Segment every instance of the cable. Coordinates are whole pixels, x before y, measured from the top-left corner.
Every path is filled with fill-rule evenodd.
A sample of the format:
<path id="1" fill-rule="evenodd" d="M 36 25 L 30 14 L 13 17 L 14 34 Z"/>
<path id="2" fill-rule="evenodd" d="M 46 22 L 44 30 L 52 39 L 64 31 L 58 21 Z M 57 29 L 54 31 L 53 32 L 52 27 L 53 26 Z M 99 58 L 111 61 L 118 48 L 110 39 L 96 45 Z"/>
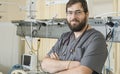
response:
<path id="1" fill-rule="evenodd" d="M 37 42 L 37 71 L 39 71 L 39 53 L 40 43 L 40 39 L 38 39 Z M 41 63 L 40 62 L 40 64 L 41 64 Z"/>
<path id="2" fill-rule="evenodd" d="M 111 62 L 110 57 L 110 53 L 112 49 L 114 38 L 114 33 L 115 25 L 111 31 L 111 38 L 110 45 L 108 49 L 108 59 L 107 57 L 108 61 L 108 67 L 105 69 L 107 70 L 106 74 L 109 74 L 111 70 Z M 109 41 L 109 40 L 108 39 L 108 41 Z"/>
<path id="3" fill-rule="evenodd" d="M 34 49 L 32 44 L 31 43 L 32 46 L 30 46 L 29 42 L 28 42 L 26 37 L 25 36 L 24 32 L 23 31 L 22 25 L 20 25 L 21 29 L 21 32 L 25 40 L 25 41 L 27 44 L 29 48 L 30 49 L 32 50 L 28 53 L 31 54 L 35 54 L 35 52 L 38 51 Z"/>

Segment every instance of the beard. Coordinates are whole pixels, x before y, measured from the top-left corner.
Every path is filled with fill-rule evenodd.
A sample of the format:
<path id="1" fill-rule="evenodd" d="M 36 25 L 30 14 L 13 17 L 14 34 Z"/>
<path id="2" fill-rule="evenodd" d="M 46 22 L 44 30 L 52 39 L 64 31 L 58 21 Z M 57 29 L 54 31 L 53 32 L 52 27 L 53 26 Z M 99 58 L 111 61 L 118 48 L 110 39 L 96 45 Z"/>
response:
<path id="1" fill-rule="evenodd" d="M 78 23 L 79 24 L 74 24 L 72 25 L 67 21 L 69 28 L 74 32 L 78 32 L 83 30 L 86 25 L 87 21 L 87 20 L 86 16 L 81 22 L 78 21 L 80 20 L 77 20 L 76 18 L 70 21 L 70 22 L 73 21 L 77 22 L 80 22 Z"/>

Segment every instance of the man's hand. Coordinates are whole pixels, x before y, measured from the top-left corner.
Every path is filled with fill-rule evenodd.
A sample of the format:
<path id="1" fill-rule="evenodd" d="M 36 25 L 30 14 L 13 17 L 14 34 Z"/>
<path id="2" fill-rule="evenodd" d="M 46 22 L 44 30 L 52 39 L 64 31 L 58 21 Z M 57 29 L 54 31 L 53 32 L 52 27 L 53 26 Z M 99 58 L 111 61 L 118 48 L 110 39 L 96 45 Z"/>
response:
<path id="1" fill-rule="evenodd" d="M 55 53 L 51 53 L 50 58 L 53 59 L 59 60 L 59 58 L 57 54 Z"/>
<path id="2" fill-rule="evenodd" d="M 67 61 L 63 61 L 59 60 L 59 58 L 57 54 L 55 53 L 51 53 L 49 57 L 48 55 L 45 59 L 44 58 L 41 64 L 42 67 L 44 71 L 51 73 L 55 73 L 61 71 L 66 70 L 68 63 Z"/>

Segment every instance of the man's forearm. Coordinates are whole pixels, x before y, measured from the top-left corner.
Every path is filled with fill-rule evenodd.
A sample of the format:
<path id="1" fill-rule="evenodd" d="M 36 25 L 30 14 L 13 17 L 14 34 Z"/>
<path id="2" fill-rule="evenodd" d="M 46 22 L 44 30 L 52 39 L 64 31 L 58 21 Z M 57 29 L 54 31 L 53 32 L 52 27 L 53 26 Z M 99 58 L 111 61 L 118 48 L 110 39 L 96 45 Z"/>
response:
<path id="1" fill-rule="evenodd" d="M 78 67 L 72 68 L 68 70 L 59 72 L 55 74 L 92 74 L 92 70 L 89 68 L 85 66 L 80 66 Z"/>
<path id="2" fill-rule="evenodd" d="M 42 65 L 43 70 L 47 72 L 54 73 L 67 70 L 71 68 L 72 68 L 76 67 L 80 65 L 80 63 L 76 61 L 62 61 L 49 58 L 45 58 L 42 63 L 41 65 Z"/>

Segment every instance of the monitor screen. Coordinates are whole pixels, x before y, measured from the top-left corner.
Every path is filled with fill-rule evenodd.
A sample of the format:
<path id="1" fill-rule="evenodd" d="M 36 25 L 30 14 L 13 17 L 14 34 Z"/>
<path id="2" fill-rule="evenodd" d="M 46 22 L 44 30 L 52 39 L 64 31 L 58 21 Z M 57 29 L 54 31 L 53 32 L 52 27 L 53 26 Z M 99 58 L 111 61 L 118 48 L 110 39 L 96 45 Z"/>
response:
<path id="1" fill-rule="evenodd" d="M 37 66 L 37 56 L 35 55 L 27 54 L 23 54 L 22 57 L 22 65 L 24 69 L 35 70 Z"/>
<path id="2" fill-rule="evenodd" d="M 30 66 L 31 56 L 28 55 L 24 55 L 24 59 L 23 64 L 29 66 Z"/>

